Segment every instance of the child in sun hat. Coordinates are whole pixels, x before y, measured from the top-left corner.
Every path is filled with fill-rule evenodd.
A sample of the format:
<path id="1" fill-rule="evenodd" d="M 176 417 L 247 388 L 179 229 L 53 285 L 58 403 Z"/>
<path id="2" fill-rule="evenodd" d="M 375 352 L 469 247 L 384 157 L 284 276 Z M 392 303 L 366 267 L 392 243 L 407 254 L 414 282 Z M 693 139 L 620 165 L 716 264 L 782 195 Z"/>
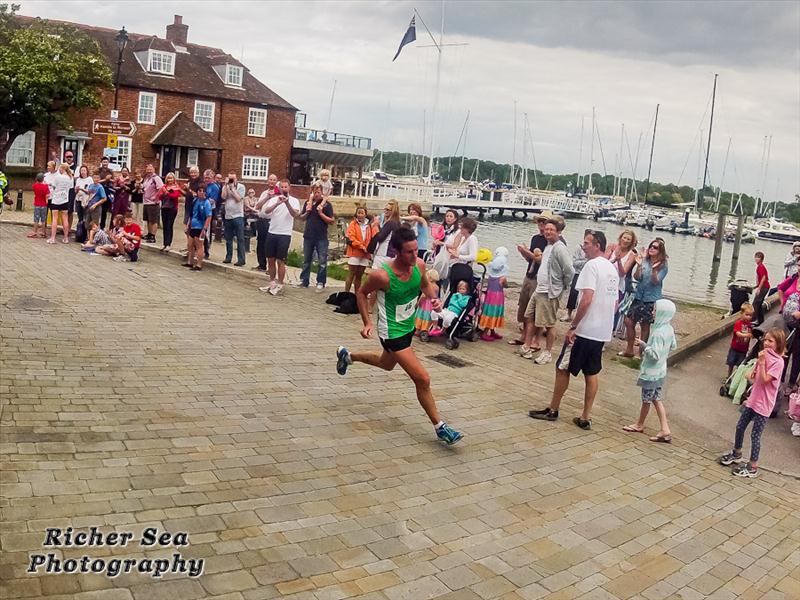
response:
<path id="1" fill-rule="evenodd" d="M 495 250 L 493 260 L 487 265 L 488 283 L 478 327 L 483 330 L 481 337 L 482 341 L 495 341 L 503 338 L 498 332 L 504 325 L 505 297 L 503 292 L 507 284 L 508 267 L 507 269 L 508 251 L 505 247 L 499 247 Z"/>
<path id="2" fill-rule="evenodd" d="M 429 331 L 433 322 L 431 315 L 432 307 L 432 300 L 423 294 L 420 298 L 415 316 L 415 335 L 419 335 L 420 331 Z M 426 274 L 427 279 L 438 288 L 437 282 L 441 279 L 436 269 L 427 269 Z"/>

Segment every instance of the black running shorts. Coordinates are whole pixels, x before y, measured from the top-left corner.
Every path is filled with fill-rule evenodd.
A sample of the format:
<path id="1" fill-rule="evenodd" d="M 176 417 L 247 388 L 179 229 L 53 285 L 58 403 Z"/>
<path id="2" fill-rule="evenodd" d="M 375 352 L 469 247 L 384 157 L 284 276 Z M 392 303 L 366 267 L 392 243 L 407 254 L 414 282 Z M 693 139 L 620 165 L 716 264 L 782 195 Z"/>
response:
<path id="1" fill-rule="evenodd" d="M 411 347 L 414 333 L 413 331 L 401 337 L 390 339 L 378 338 L 383 348 L 388 352 L 398 352 Z"/>

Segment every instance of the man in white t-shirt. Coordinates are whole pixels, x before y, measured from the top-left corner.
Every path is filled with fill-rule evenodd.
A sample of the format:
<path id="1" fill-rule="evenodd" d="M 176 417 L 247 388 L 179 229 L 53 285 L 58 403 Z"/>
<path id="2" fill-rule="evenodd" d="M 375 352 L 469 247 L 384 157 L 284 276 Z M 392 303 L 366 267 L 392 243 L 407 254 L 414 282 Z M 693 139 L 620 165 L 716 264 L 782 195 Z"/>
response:
<path id="1" fill-rule="evenodd" d="M 557 367 L 554 389 L 550 406 L 544 409 L 530 411 L 529 416 L 535 419 L 553 421 L 557 419 L 561 400 L 569 385 L 570 375 L 576 376 L 583 370 L 585 381 L 584 407 L 581 416 L 573 419 L 574 423 L 583 430 L 591 429 L 591 409 L 598 390 L 598 375 L 602 368 L 602 352 L 604 343 L 612 339 L 614 316 L 618 299 L 619 276 L 617 270 L 604 255 L 606 244 L 605 234 L 598 231 L 590 231 L 585 235 L 582 247 L 588 259 L 581 272 L 576 283 L 576 288 L 579 292 L 578 306 L 566 337 L 566 342 L 556 363 Z"/>
<path id="2" fill-rule="evenodd" d="M 266 253 L 268 261 L 268 274 L 270 282 L 268 286 L 260 289 L 273 295 L 277 295 L 283 290 L 286 271 L 285 264 L 292 236 L 294 220 L 300 213 L 300 203 L 297 198 L 290 196 L 290 185 L 288 179 L 282 179 L 279 184 L 281 193 L 269 199 L 262 209 L 264 217 L 270 219 L 269 229 L 266 241 Z"/>

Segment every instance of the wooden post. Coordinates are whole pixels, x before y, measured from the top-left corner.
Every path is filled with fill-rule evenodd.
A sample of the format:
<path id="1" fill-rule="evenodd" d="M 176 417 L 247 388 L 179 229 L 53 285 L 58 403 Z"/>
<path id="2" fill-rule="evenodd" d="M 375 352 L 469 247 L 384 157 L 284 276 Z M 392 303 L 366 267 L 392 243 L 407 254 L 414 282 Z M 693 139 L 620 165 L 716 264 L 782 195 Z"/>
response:
<path id="1" fill-rule="evenodd" d="M 717 263 L 721 261 L 723 237 L 724 237 L 725 221 L 726 213 L 720 211 L 718 214 L 718 219 L 716 229 L 715 243 L 713 259 L 713 263 Z"/>
<path id="2" fill-rule="evenodd" d="M 733 263 L 737 261 L 739 257 L 743 228 L 744 220 L 744 214 L 740 212 L 738 216 L 737 223 L 737 227 L 735 237 L 732 259 Z"/>

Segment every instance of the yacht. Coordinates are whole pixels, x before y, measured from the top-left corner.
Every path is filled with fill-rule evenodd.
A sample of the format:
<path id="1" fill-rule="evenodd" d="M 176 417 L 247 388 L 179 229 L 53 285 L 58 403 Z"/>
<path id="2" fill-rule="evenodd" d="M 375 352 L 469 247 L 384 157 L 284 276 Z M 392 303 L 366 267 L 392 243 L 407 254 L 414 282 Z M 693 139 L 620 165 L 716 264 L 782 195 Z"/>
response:
<path id="1" fill-rule="evenodd" d="M 772 218 L 766 220 L 756 221 L 751 228 L 755 236 L 759 239 L 788 243 L 793 243 L 800 240 L 800 229 L 791 224 L 782 222 Z"/>

